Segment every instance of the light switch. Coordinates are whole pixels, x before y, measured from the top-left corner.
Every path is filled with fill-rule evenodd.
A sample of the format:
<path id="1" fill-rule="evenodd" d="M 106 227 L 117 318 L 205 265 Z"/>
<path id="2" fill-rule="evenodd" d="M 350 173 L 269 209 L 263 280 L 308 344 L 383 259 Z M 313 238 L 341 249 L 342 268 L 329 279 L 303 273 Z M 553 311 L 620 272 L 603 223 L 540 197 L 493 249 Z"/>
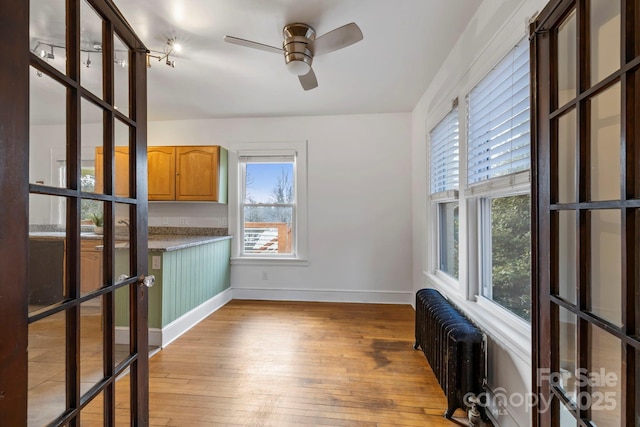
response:
<path id="1" fill-rule="evenodd" d="M 159 256 L 152 256 L 152 269 L 160 269 L 161 267 L 161 257 Z"/>

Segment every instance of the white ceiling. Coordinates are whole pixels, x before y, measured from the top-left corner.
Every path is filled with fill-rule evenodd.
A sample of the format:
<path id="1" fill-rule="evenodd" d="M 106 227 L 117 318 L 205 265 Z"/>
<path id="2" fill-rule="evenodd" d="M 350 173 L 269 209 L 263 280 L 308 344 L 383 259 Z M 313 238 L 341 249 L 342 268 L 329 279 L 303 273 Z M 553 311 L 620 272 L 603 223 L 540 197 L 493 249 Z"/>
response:
<path id="1" fill-rule="evenodd" d="M 480 4 L 482 0 L 114 0 L 143 42 L 153 51 L 162 51 L 168 37 L 176 37 L 184 48 L 181 56 L 175 58 L 175 69 L 154 60 L 148 72 L 148 118 L 153 121 L 207 118 L 407 112 L 412 110 Z M 356 22 L 364 33 L 363 41 L 341 50 L 314 59 L 313 66 L 320 86 L 305 93 L 296 77 L 288 72 L 280 55 L 224 43 L 223 36 L 230 35 L 280 47 L 282 42 L 282 26 L 293 22 L 301 22 L 311 25 L 319 35 L 350 22 Z"/>

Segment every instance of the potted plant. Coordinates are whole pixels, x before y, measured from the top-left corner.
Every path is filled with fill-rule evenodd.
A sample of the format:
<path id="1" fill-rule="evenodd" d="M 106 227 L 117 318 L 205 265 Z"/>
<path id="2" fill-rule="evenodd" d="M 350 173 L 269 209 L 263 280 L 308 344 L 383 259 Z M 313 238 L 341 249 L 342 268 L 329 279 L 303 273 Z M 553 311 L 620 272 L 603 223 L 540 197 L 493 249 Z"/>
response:
<path id="1" fill-rule="evenodd" d="M 101 235 L 103 234 L 103 230 L 104 220 L 103 215 L 100 211 L 99 213 L 92 213 L 88 215 L 90 219 L 94 225 L 94 233 L 97 234 Z"/>

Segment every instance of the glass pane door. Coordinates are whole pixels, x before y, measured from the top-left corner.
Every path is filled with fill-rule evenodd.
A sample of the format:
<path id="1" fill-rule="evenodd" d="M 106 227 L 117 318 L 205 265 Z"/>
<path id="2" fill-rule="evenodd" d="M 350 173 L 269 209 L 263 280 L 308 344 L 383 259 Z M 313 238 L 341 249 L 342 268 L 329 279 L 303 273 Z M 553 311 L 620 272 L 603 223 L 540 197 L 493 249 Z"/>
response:
<path id="1" fill-rule="evenodd" d="M 147 355 L 146 292 L 137 279 L 146 272 L 146 230 L 143 226 L 147 213 L 146 180 L 130 177 L 145 177 L 146 159 L 135 156 L 146 148 L 145 49 L 109 0 L 30 0 L 30 32 L 29 187 L 28 374 L 27 425 L 113 425 L 116 418 L 123 424 L 139 425 L 148 420 Z M 116 333 L 116 293 L 130 308 L 129 322 Z M 115 390 L 131 400 L 125 415 L 115 408 Z M 120 383 L 118 378 L 127 372 L 131 379 Z"/>
<path id="2" fill-rule="evenodd" d="M 541 390 L 541 399 L 554 402 L 549 412 L 533 415 L 537 425 L 636 426 L 640 417 L 638 371 L 638 330 L 640 282 L 640 230 L 638 223 L 640 205 L 638 171 L 640 163 L 640 137 L 637 115 L 640 104 L 638 35 L 640 6 L 637 1 L 585 0 L 577 2 L 559 0 L 551 2 L 538 18 L 532 43 L 535 59 L 533 66 L 537 77 L 535 161 L 538 176 L 534 192 L 537 202 L 534 256 L 537 260 L 536 285 L 538 319 L 534 326 L 535 375 Z"/>

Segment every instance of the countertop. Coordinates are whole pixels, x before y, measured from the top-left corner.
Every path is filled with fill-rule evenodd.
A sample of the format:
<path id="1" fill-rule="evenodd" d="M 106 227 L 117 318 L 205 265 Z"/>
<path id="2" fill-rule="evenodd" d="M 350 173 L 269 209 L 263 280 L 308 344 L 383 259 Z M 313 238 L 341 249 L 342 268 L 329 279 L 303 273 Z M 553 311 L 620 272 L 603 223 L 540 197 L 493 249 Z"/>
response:
<path id="1" fill-rule="evenodd" d="M 148 243 L 149 247 L 149 251 L 173 251 L 195 246 L 217 242 L 231 239 L 233 236 L 204 236 L 182 235 L 150 235 Z"/>
<path id="2" fill-rule="evenodd" d="M 170 235 L 149 235 L 148 244 L 149 251 L 173 251 L 195 246 L 231 239 L 233 236 L 209 236 L 187 235 Z M 45 239 L 64 239 L 66 235 L 64 232 L 29 232 L 30 238 Z M 85 239 L 102 240 L 104 236 L 93 233 L 81 233 L 81 239 Z M 129 243 L 127 242 L 116 243 L 116 249 L 129 249 Z M 116 240 L 119 238 L 116 235 Z"/>
<path id="3" fill-rule="evenodd" d="M 66 237 L 66 233 L 62 231 L 58 232 L 29 232 L 29 238 L 46 239 L 63 239 Z M 85 239 L 102 240 L 104 236 L 96 234 L 92 232 L 81 232 L 81 239 Z"/>

